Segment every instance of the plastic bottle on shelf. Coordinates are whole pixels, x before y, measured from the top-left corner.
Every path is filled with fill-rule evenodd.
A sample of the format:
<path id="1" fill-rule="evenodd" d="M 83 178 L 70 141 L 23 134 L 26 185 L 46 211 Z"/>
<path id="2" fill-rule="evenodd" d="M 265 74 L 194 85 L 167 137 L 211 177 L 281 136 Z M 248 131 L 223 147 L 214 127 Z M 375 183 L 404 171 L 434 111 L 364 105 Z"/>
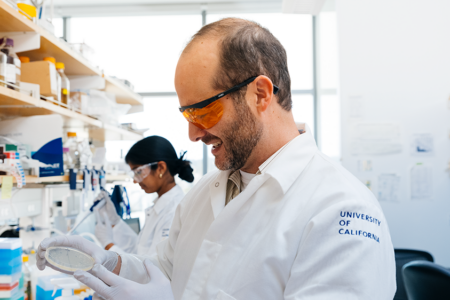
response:
<path id="1" fill-rule="evenodd" d="M 68 101 L 70 98 L 70 82 L 68 78 L 65 74 L 64 71 L 65 67 L 64 63 L 58 62 L 56 64 L 56 69 L 61 78 L 61 83 L 60 90 L 58 91 L 61 95 L 61 102 L 66 105 L 68 105 Z"/>
<path id="2" fill-rule="evenodd" d="M 67 140 L 63 147 L 64 148 L 68 149 L 68 151 L 64 153 L 66 154 L 64 163 L 65 162 L 67 169 L 79 169 L 80 167 L 80 153 L 79 155 L 77 136 L 76 132 L 67 132 Z"/>
<path id="3" fill-rule="evenodd" d="M 1 50 L 0 52 L 0 86 L 5 87 L 6 87 L 6 83 L 7 71 L 7 60 L 8 56 L 4 53 Z"/>
<path id="4" fill-rule="evenodd" d="M 61 103 L 61 84 L 62 80 L 60 75 L 57 71 L 56 73 L 57 91 L 57 97 L 56 101 L 59 103 Z M 56 67 L 56 61 L 54 57 L 46 57 L 42 60 L 50 62 Z M 57 105 L 56 102 L 55 105 Z"/>
<path id="5" fill-rule="evenodd" d="M 22 259 L 23 263 L 22 269 L 24 276 L 24 285 L 25 293 L 28 297 L 28 299 L 32 299 L 32 283 L 31 283 L 33 271 L 29 263 L 29 256 L 27 255 L 23 255 Z"/>
<path id="6" fill-rule="evenodd" d="M 25 56 L 19 56 L 19 61 L 20 59 L 21 63 L 26 63 L 30 62 L 30 58 Z"/>
<path id="7" fill-rule="evenodd" d="M 32 18 L 36 18 L 37 14 L 37 10 L 35 6 L 29 1 L 18 1 L 17 5 L 19 9 L 19 13 L 25 16 L 27 19 L 32 20 Z"/>
<path id="8" fill-rule="evenodd" d="M 7 87 L 14 90 L 19 90 L 19 89 L 11 85 L 20 86 L 21 68 L 21 62 L 16 54 L 14 50 L 14 41 L 9 38 L 5 37 L 0 39 L 0 51 L 7 55 L 6 69 L 5 76 L 6 74 L 5 82 L 12 84 Z"/>

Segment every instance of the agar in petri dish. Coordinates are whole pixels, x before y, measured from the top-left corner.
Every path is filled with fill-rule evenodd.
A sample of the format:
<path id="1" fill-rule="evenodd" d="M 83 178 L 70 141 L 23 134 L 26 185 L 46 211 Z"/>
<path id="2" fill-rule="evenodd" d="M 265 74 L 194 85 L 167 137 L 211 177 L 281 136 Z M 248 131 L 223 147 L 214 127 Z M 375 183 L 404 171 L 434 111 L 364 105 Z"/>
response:
<path id="1" fill-rule="evenodd" d="M 92 269 L 96 261 L 89 255 L 83 252 L 73 248 L 67 247 L 49 247 L 46 251 L 45 256 L 48 263 L 63 271 L 68 272 L 74 272 L 78 270 L 88 271 Z"/>

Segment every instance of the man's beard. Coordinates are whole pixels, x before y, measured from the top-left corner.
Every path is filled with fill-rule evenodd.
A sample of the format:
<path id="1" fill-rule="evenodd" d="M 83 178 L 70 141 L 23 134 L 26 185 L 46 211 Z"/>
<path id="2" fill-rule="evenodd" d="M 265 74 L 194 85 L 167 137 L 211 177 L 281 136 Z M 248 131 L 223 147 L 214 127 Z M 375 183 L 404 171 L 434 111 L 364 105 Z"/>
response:
<path id="1" fill-rule="evenodd" d="M 233 104 L 236 111 L 236 118 L 222 134 L 222 140 L 225 152 L 225 158 L 223 162 L 219 163 L 216 158 L 215 164 L 217 168 L 221 170 L 231 170 L 233 171 L 241 169 L 247 161 L 253 150 L 258 143 L 262 135 L 263 128 L 262 124 L 258 122 L 256 118 L 251 111 L 245 99 L 244 95 L 238 94 L 234 100 L 233 98 Z M 208 140 L 213 139 L 212 137 L 207 137 Z"/>

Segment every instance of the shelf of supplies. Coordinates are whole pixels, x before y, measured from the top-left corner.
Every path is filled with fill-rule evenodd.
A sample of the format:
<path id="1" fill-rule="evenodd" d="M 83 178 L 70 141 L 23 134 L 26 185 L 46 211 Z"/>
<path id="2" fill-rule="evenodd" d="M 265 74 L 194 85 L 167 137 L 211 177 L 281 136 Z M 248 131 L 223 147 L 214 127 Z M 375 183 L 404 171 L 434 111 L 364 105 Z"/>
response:
<path id="1" fill-rule="evenodd" d="M 26 116 L 41 115 L 57 113 L 67 118 L 79 120 L 86 124 L 98 127 L 102 127 L 102 122 L 98 120 L 76 112 L 43 100 L 34 98 L 16 91 L 0 86 L 0 115 L 17 116 Z"/>
<path id="2" fill-rule="evenodd" d="M 49 56 L 55 57 L 56 61 L 64 62 L 65 66 L 65 73 L 68 75 L 97 75 L 102 76 L 102 72 L 79 53 L 73 49 L 66 43 L 32 22 L 22 15 L 17 11 L 4 2 L 0 0 L 0 32 L 7 32 L 28 31 L 40 33 L 40 49 L 33 50 L 20 53 L 20 55 L 27 56 L 33 61 L 40 60 Z M 113 78 L 106 77 L 106 91 L 116 94 L 117 103 L 136 105 L 142 105 L 142 100 L 141 96 L 131 90 Z"/>
<path id="3" fill-rule="evenodd" d="M 94 134 L 93 138 L 101 140 L 119 140 L 126 139 L 137 140 L 143 138 L 142 134 L 135 133 L 118 127 L 103 123 L 99 120 L 93 118 L 57 105 L 50 102 L 34 98 L 13 90 L 0 86 L 0 115 L 13 116 L 29 116 L 51 114 L 58 114 L 68 119 L 79 121 L 90 127 Z"/>
<path id="4" fill-rule="evenodd" d="M 108 92 L 114 93 L 116 95 L 116 99 L 117 103 L 124 104 L 137 105 L 141 105 L 143 104 L 142 100 L 142 96 L 136 93 L 131 90 L 126 86 L 120 82 L 113 78 L 108 76 L 105 76 L 106 85 L 105 87 L 105 91 Z"/>
<path id="5" fill-rule="evenodd" d="M 66 67 L 65 72 L 69 75 L 101 75 L 101 71 L 89 62 L 66 43 L 60 40 L 22 15 L 17 11 L 4 2 L 0 0 L 0 32 L 7 32 L 30 31 L 39 33 L 41 37 L 40 41 L 41 45 L 40 49 L 33 50 L 20 53 L 20 55 L 27 56 L 33 61 L 36 60 L 42 60 L 44 57 L 51 56 L 55 57 L 56 61 L 64 62 Z"/>
<path id="6" fill-rule="evenodd" d="M 3 1 L 0 1 L 0 32 L 28 31 L 36 31 L 38 26 L 33 23 L 27 19 L 22 15 Z M 23 22 L 22 18 L 26 20 L 27 22 Z"/>
<path id="7" fill-rule="evenodd" d="M 51 183 L 62 183 L 69 182 L 69 176 L 67 175 L 62 176 L 40 177 L 28 175 L 26 176 L 25 176 L 27 185 L 28 184 Z M 122 181 L 126 181 L 130 179 L 130 177 L 126 175 L 108 175 L 107 173 L 106 178 L 107 182 Z M 77 175 L 77 181 L 81 181 L 83 180 L 83 176 L 81 175 Z M 3 177 L 6 175 L 0 175 L 0 184 L 2 183 Z M 14 177 L 13 179 L 13 183 L 17 183 Z"/>

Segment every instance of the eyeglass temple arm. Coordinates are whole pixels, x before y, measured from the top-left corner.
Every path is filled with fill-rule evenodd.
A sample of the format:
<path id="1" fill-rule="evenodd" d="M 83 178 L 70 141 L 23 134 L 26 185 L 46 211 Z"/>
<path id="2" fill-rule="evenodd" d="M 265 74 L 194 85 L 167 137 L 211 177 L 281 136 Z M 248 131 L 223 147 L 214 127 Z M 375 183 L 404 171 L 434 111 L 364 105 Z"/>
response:
<path id="1" fill-rule="evenodd" d="M 215 101 L 245 86 L 254 81 L 257 77 L 258 76 L 254 76 L 235 86 L 215 96 L 203 101 L 194 104 L 189 106 L 180 107 L 180 112 L 182 112 L 187 109 L 194 108 L 203 108 Z M 278 93 L 279 89 L 276 85 L 273 85 L 273 93 L 276 94 Z"/>

